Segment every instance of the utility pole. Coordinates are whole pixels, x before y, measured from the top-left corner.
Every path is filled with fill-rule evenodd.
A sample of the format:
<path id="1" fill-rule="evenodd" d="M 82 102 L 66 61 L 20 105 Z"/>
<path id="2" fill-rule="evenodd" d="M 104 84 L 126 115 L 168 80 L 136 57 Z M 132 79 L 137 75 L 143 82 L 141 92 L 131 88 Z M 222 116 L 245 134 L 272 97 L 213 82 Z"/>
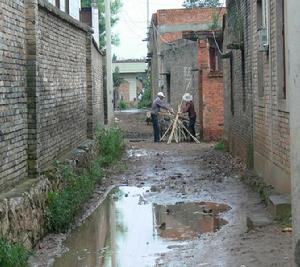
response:
<path id="1" fill-rule="evenodd" d="M 291 190 L 292 198 L 292 212 L 293 234 L 293 262 L 292 266 L 296 267 L 300 267 L 300 187 L 300 140 L 299 136 L 300 130 L 300 75 L 299 77 L 300 69 L 300 49 L 299 45 L 300 27 L 299 29 L 300 19 L 298 12 L 300 9 L 300 0 L 289 0 L 285 1 L 286 13 L 286 19 L 285 23 L 286 27 L 286 44 L 287 52 L 286 50 L 287 62 L 287 98 L 290 114 L 290 142 L 291 152 L 290 156 L 291 164 L 291 182 L 292 186 Z"/>
<path id="2" fill-rule="evenodd" d="M 113 86 L 112 69 L 112 65 L 111 44 L 111 5 L 110 7 L 111 1 L 109 0 L 105 0 L 105 21 L 106 41 L 106 74 L 107 79 L 106 83 L 107 85 L 106 89 L 107 95 L 107 121 L 110 125 L 113 121 L 114 116 L 113 113 L 114 112 L 113 107 Z"/>
<path id="3" fill-rule="evenodd" d="M 149 4 L 149 0 L 147 0 L 147 29 L 150 25 L 150 11 Z"/>

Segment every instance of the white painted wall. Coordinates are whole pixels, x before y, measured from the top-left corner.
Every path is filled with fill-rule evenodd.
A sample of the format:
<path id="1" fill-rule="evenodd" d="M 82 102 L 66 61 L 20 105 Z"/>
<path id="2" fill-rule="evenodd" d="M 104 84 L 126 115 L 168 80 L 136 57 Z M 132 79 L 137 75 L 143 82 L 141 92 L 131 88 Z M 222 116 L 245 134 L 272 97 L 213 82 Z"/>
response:
<path id="1" fill-rule="evenodd" d="M 98 47 L 100 47 L 99 42 L 99 22 L 98 24 L 99 16 L 99 11 L 97 5 L 96 6 L 92 6 L 92 25 L 94 33 L 93 34 L 94 39 L 98 45 Z"/>

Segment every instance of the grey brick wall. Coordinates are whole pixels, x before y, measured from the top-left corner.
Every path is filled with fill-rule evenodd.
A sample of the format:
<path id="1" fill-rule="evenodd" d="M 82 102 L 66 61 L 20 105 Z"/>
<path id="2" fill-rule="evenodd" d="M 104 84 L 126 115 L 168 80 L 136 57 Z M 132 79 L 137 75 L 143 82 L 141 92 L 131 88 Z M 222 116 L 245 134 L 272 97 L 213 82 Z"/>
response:
<path id="1" fill-rule="evenodd" d="M 39 97 L 39 102 L 37 110 L 39 117 L 38 121 L 39 165 L 42 168 L 56 157 L 74 147 L 87 138 L 87 116 L 86 61 L 86 33 L 69 23 L 64 21 L 53 14 L 49 13 L 47 9 L 40 7 L 38 14 L 38 39 L 39 41 L 37 49 L 38 73 L 38 80 L 37 93 Z"/>
<path id="2" fill-rule="evenodd" d="M 24 51 L 26 31 L 25 26 L 25 5 L 24 1 L 1 1 L 0 6 L 0 191 L 19 181 L 27 175 L 27 115 L 25 73 L 25 55 Z"/>
<path id="3" fill-rule="evenodd" d="M 289 193 L 291 188 L 290 179 L 290 160 L 289 121 L 288 102 L 283 96 L 282 87 L 284 80 L 282 73 L 284 64 L 281 60 L 285 52 L 280 42 L 282 30 L 279 24 L 280 20 L 281 0 L 270 0 L 269 11 L 269 49 L 265 52 L 258 51 L 259 44 L 257 31 L 260 26 L 257 2 L 244 0 L 239 1 L 227 0 L 227 7 L 228 15 L 224 35 L 224 50 L 228 52 L 227 45 L 238 42 L 236 32 L 237 22 L 240 14 L 242 21 L 244 52 L 244 60 L 241 50 L 232 50 L 232 77 L 230 73 L 230 59 L 224 59 L 225 103 L 225 136 L 228 142 L 229 148 L 232 153 L 241 157 L 249 162 L 253 162 L 254 169 L 267 183 L 273 185 L 280 193 Z M 243 72 L 243 62 L 245 63 Z M 243 73 L 245 77 L 243 82 Z"/>
<path id="4" fill-rule="evenodd" d="M 102 55 L 92 41 L 91 31 L 86 25 L 82 24 L 56 8 L 44 0 L 13 0 L 1 2 L 0 7 L 0 166 L 0 191 L 5 190 L 23 180 L 28 176 L 35 177 L 57 158 L 74 148 L 80 143 L 93 135 L 96 124 L 103 123 L 103 88 Z"/>
<path id="5" fill-rule="evenodd" d="M 252 70 L 252 63 L 251 59 L 252 53 L 252 39 L 251 30 L 252 26 L 251 21 L 251 7 L 249 1 L 245 0 L 241 1 L 235 1 L 229 0 L 227 4 L 228 15 L 226 17 L 226 22 L 224 32 L 223 50 L 232 54 L 231 59 L 227 58 L 223 59 L 224 94 L 224 136 L 230 150 L 234 155 L 243 159 L 252 165 L 253 157 L 253 121 L 252 123 L 253 113 Z M 228 49 L 227 46 L 234 43 L 244 43 L 244 56 L 242 49 Z M 244 34 L 239 35 L 237 30 L 240 26 L 243 30 Z M 243 73 L 243 56 L 245 64 Z M 239 3 L 238 7 L 235 3 Z"/>

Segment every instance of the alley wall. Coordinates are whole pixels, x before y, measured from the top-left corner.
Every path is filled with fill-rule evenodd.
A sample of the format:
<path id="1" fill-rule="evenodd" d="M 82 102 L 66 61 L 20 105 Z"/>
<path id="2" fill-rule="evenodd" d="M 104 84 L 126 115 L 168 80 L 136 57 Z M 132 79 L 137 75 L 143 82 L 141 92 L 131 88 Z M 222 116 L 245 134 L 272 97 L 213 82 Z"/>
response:
<path id="1" fill-rule="evenodd" d="M 25 5 L 24 1 L 18 1 L 18 5 L 15 1 L 6 1 L 0 3 L 0 190 L 6 187 L 5 186 L 19 181 L 21 177 L 25 177 L 27 173 L 27 141 L 28 137 L 27 122 L 26 75 L 26 71 L 25 67 L 26 61 L 24 51 L 26 31 L 25 22 Z"/>
<path id="2" fill-rule="evenodd" d="M 0 39 L 1 43 L 0 62 L 0 157 L 0 191 L 5 190 L 29 177 L 36 177 L 56 159 L 73 149 L 86 139 L 94 136 L 96 125 L 103 123 L 103 90 L 102 55 L 92 37 L 91 29 L 58 9 L 44 0 L 29 0 L 21 1 L 14 0 L 1 2 L 0 23 Z"/>

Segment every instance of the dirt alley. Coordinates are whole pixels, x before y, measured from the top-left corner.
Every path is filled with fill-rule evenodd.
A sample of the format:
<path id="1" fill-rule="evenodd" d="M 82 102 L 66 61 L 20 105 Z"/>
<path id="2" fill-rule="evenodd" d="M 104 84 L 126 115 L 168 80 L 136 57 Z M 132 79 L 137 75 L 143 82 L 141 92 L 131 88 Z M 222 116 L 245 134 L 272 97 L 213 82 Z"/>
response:
<path id="1" fill-rule="evenodd" d="M 194 143 L 184 143 L 168 145 L 164 143 L 157 144 L 152 142 L 152 126 L 145 123 L 145 112 L 136 113 L 118 112 L 116 116 L 116 122 L 124 130 L 127 141 L 126 150 L 123 161 L 126 168 L 120 171 L 111 170 L 108 174 L 103 185 L 99 187 L 93 198 L 84 208 L 84 212 L 76 220 L 77 224 L 81 224 L 84 220 L 99 204 L 103 199 L 108 189 L 120 184 L 140 187 L 147 186 L 151 187 L 152 197 L 151 201 L 166 203 L 208 201 L 227 204 L 232 208 L 221 216 L 229 223 L 222 227 L 218 232 L 205 234 L 173 247 L 166 252 L 157 255 L 156 266 L 175 267 L 196 267 L 200 266 L 217 267 L 259 267 L 276 266 L 281 267 L 290 266 L 291 252 L 291 233 L 282 233 L 282 226 L 272 224 L 264 227 L 249 231 L 246 224 L 247 216 L 260 215 L 264 217 L 269 216 L 259 196 L 240 181 L 240 177 L 243 172 L 243 164 L 238 160 L 233 158 L 227 153 L 214 150 L 213 144 L 203 143 L 198 145 Z M 48 235 L 37 247 L 34 258 L 30 261 L 31 266 L 52 266 L 54 256 L 62 254 L 64 250 L 62 243 L 68 235 Z"/>
<path id="2" fill-rule="evenodd" d="M 248 231 L 246 224 L 246 216 L 259 215 L 267 218 L 269 215 L 259 196 L 240 181 L 240 177 L 243 171 L 243 164 L 226 153 L 214 150 L 212 144 L 203 143 L 199 145 L 192 143 L 184 143 L 168 145 L 164 143 L 156 144 L 152 142 L 152 127 L 145 124 L 144 119 L 144 112 L 135 114 L 125 113 L 116 114 L 120 126 L 125 132 L 126 137 L 130 140 L 127 149 L 128 160 L 127 162 L 128 170 L 122 174 L 128 185 L 146 185 L 155 187 L 158 193 L 157 199 L 168 201 L 211 201 L 229 204 L 233 208 L 222 217 L 230 222 L 218 232 L 203 236 L 160 256 L 157 262 L 157 266 L 179 267 L 188 266 L 220 266 L 224 267 L 239 266 L 255 267 L 276 266 L 290 266 L 291 242 L 291 233 L 282 233 L 282 227 L 274 224 L 257 229 Z M 151 136 L 147 141 L 134 142 L 135 138 L 148 138 Z"/>

